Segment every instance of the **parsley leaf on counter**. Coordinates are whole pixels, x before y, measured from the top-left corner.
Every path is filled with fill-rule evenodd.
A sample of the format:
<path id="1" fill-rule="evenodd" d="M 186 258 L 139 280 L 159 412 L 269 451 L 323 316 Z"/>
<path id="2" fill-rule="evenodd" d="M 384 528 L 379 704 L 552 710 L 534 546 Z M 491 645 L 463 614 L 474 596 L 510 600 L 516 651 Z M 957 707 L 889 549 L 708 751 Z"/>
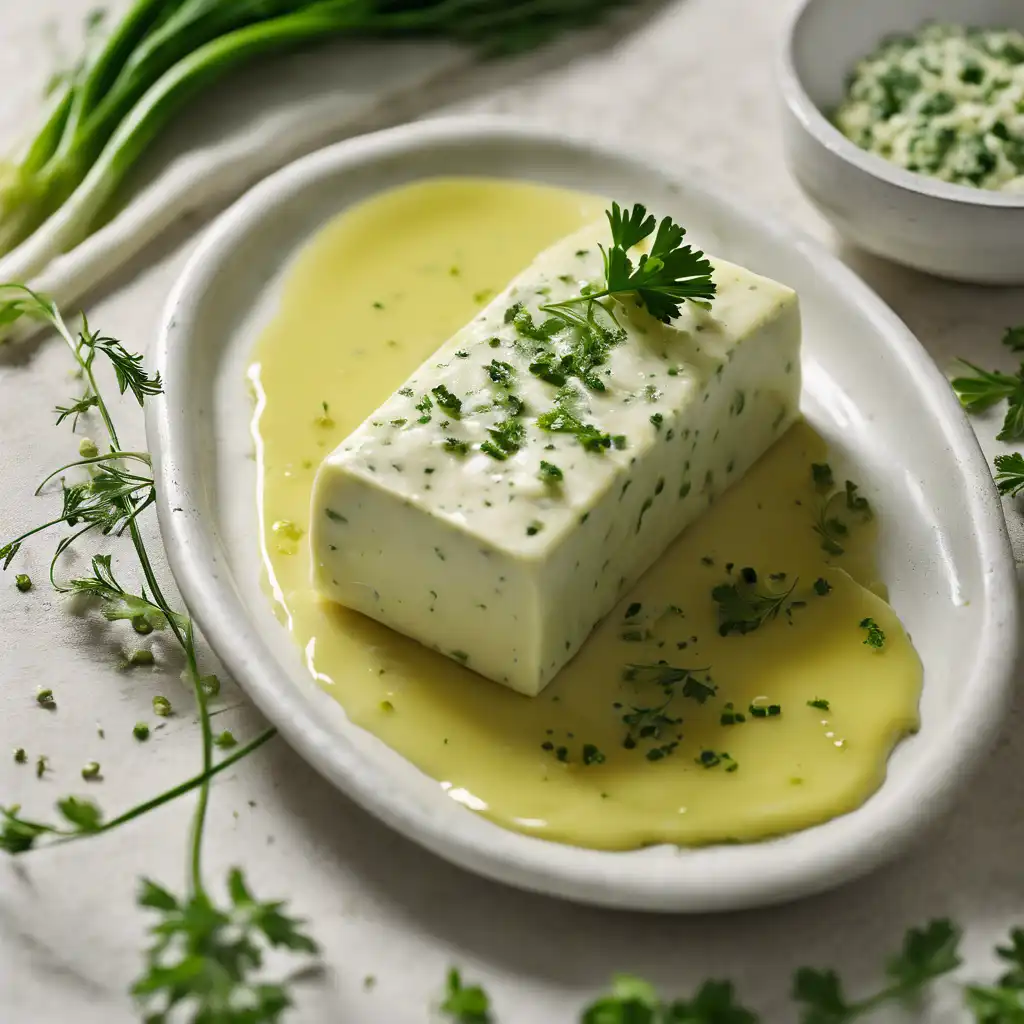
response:
<path id="1" fill-rule="evenodd" d="M 1002 339 L 1002 343 L 1007 347 L 1013 351 L 1020 351 L 1024 350 L 1024 325 L 1015 326 L 1007 328 Z"/>
<path id="2" fill-rule="evenodd" d="M 1024 1019 L 1024 929 L 1014 928 L 1010 934 L 1010 945 L 995 948 L 998 958 L 1010 966 L 1010 970 L 1004 973 L 994 986 L 969 986 L 965 992 L 967 1006 L 974 1014 L 977 1024 L 1013 1024 Z"/>
<path id="3" fill-rule="evenodd" d="M 489 996 L 479 985 L 467 986 L 463 985 L 459 970 L 452 968 L 447 975 L 446 997 L 439 1009 L 455 1024 L 494 1024 Z"/>
<path id="4" fill-rule="evenodd" d="M 584 1010 L 580 1024 L 757 1024 L 759 1017 L 736 1002 L 732 982 L 711 980 L 704 983 L 691 1000 L 679 1000 L 669 1003 L 661 1003 L 654 988 L 645 980 L 629 975 L 619 975 L 613 979 L 612 992 Z"/>
<path id="5" fill-rule="evenodd" d="M 142 879 L 138 900 L 139 906 L 158 912 L 161 920 L 150 929 L 154 941 L 146 953 L 146 971 L 135 983 L 131 992 L 145 1009 L 147 1021 L 162 1022 L 175 1007 L 194 1013 L 193 1020 L 221 1021 L 228 1024 L 273 1023 L 293 1004 L 285 982 L 269 982 L 256 975 L 262 966 L 264 948 L 286 949 L 294 953 L 317 954 L 318 945 L 301 930 L 302 922 L 283 913 L 281 902 L 258 902 L 249 891 L 241 870 L 233 867 L 228 876 L 229 904 L 218 908 L 204 890 L 180 899 L 150 880 Z"/>
<path id="6" fill-rule="evenodd" d="M 1020 453 L 1015 453 L 996 456 L 994 462 L 997 473 L 995 478 L 1000 494 L 1006 496 L 1014 496 L 1024 488 L 1024 456 Z"/>
<path id="7" fill-rule="evenodd" d="M 792 998 L 802 1006 L 800 1024 L 845 1024 L 867 1015 L 887 1003 L 912 1001 L 933 980 L 956 969 L 961 962 L 958 952 L 960 932 L 949 920 L 935 920 L 922 929 L 907 930 L 901 952 L 888 962 L 886 972 L 891 984 L 874 995 L 852 1003 L 845 995 L 839 978 L 835 971 L 802 967 L 794 975 Z"/>
<path id="8" fill-rule="evenodd" d="M 960 361 L 973 371 L 973 376 L 962 376 L 952 379 L 951 384 L 964 408 L 971 412 L 978 412 L 1014 395 L 1022 383 L 1019 377 L 1006 374 L 998 371 L 988 372 L 964 359 Z"/>

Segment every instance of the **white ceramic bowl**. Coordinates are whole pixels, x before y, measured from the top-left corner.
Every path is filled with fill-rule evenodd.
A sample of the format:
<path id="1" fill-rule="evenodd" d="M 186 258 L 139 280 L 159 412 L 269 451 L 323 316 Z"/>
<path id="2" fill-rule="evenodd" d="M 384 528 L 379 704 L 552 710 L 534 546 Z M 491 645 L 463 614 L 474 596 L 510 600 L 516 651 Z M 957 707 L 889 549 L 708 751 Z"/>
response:
<path id="1" fill-rule="evenodd" d="M 820 246 L 701 184 L 691 170 L 673 164 L 669 173 L 597 144 L 491 120 L 455 119 L 420 123 L 339 144 L 299 161 L 261 183 L 215 224 L 185 270 L 170 300 L 155 356 L 167 394 L 147 404 L 147 431 L 154 458 L 160 522 L 171 567 L 189 607 L 223 662 L 288 742 L 340 789 L 393 828 L 465 868 L 525 888 L 603 905 L 665 911 L 709 911 L 765 904 L 820 890 L 870 870 L 902 849 L 950 800 L 989 747 L 1006 712 L 1017 640 L 1016 581 L 1003 515 L 988 465 L 949 385 L 908 329 L 856 276 Z M 351 724 L 338 704 L 318 687 L 260 587 L 255 474 L 245 373 L 254 341 L 279 300 L 282 278 L 303 246 L 335 214 L 382 190 L 456 170 L 460 174 L 531 179 L 647 205 L 682 221 L 702 248 L 784 281 L 800 293 L 804 325 L 802 411 L 832 446 L 834 460 L 859 479 L 880 512 L 882 569 L 896 608 L 913 637 L 925 667 L 921 731 L 894 751 L 885 785 L 857 811 L 803 832 L 760 843 L 683 850 L 664 845 L 621 854 L 577 848 L 503 830 L 450 799 L 440 786 L 372 735 Z"/>
<path id="2" fill-rule="evenodd" d="M 848 73 L 889 34 L 914 31 L 929 21 L 1024 30 L 1024 4 L 1019 0 L 801 0 L 786 33 L 779 69 L 785 112 L 784 138 L 790 168 L 806 194 L 844 238 L 869 252 L 940 276 L 984 284 L 1024 284 L 1024 197 L 950 184 L 903 169 L 854 145 L 833 126 L 827 115 L 843 100 Z"/>

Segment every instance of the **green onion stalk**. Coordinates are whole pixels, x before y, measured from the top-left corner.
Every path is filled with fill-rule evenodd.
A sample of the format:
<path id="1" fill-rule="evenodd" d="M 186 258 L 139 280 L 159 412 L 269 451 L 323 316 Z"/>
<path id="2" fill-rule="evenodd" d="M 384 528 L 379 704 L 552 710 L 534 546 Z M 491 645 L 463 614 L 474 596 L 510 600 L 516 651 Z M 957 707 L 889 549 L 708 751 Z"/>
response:
<path id="1" fill-rule="evenodd" d="M 94 53 L 84 58 L 56 96 L 42 127 L 19 160 L 0 165 L 0 280 L 32 280 L 59 255 L 84 242 L 108 207 L 126 176 L 178 111 L 229 71 L 264 56 L 305 46 L 330 38 L 436 37 L 465 41 L 487 54 L 508 53 L 531 48 L 561 31 L 591 22 L 607 9 L 630 0 L 137 0 Z"/>

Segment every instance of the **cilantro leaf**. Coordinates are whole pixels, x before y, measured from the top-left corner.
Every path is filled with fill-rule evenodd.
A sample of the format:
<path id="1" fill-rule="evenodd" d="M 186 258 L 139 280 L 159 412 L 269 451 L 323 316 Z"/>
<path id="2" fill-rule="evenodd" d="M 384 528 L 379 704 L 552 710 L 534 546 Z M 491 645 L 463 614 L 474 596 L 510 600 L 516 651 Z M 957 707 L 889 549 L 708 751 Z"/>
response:
<path id="1" fill-rule="evenodd" d="M 754 1013 L 737 1003 L 732 982 L 709 980 L 703 984 L 691 1001 L 676 1001 L 668 1007 L 665 1016 L 666 1024 L 757 1024 L 758 1018 Z"/>

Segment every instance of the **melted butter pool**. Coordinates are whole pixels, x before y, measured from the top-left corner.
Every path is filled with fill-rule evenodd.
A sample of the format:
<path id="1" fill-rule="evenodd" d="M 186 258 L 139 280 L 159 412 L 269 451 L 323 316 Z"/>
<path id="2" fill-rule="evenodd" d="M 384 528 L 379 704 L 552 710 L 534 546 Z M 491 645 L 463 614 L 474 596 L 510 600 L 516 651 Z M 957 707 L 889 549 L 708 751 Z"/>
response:
<path id="1" fill-rule="evenodd" d="M 336 218 L 303 252 L 290 272 L 278 313 L 258 344 L 249 374 L 257 400 L 252 425 L 259 466 L 259 507 L 268 592 L 312 674 L 349 716 L 436 780 L 452 799 L 510 829 L 591 848 L 628 849 L 663 841 L 686 844 L 755 840 L 817 824 L 858 807 L 884 780 L 887 757 L 901 737 L 917 728 L 922 666 L 875 576 L 875 525 L 847 508 L 842 496 L 829 507 L 847 526 L 843 555 L 826 554 L 816 529 L 824 499 L 812 482 L 811 464 L 826 461 L 826 446 L 806 423 L 794 427 L 670 549 L 594 633 L 580 653 L 538 698 L 526 698 L 486 680 L 374 622 L 319 599 L 309 586 L 308 524 L 311 487 L 318 464 L 431 353 L 549 244 L 602 214 L 599 198 L 525 183 L 451 179 L 424 182 L 376 197 Z M 756 570 L 760 590 L 788 591 L 797 603 L 749 634 L 721 636 L 713 587 L 737 581 L 746 566 Z M 869 617 L 886 633 L 881 650 L 865 644 Z"/>

